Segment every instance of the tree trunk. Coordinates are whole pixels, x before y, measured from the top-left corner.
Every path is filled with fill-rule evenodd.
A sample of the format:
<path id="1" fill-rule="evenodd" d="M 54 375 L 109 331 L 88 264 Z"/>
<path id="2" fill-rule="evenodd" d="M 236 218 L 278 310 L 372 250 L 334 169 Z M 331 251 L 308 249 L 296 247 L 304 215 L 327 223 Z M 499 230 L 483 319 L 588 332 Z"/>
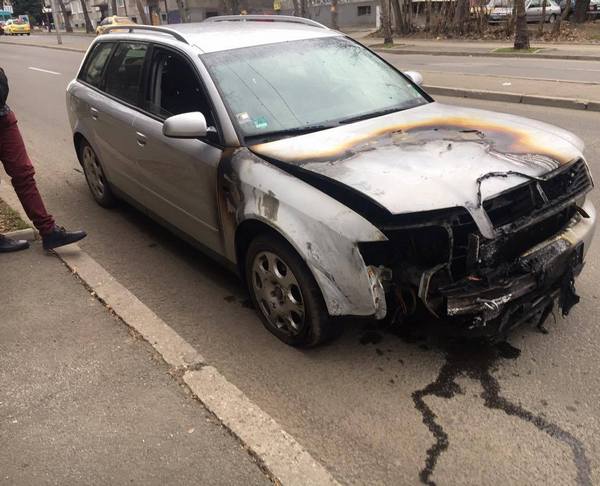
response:
<path id="1" fill-rule="evenodd" d="M 431 29 L 431 11 L 432 9 L 431 0 L 426 0 L 425 9 L 425 31 L 430 33 Z"/>
<path id="2" fill-rule="evenodd" d="M 589 9 L 590 4 L 590 0 L 577 0 L 575 3 L 575 7 L 573 19 L 575 23 L 582 23 L 586 21 L 587 17 L 587 13 Z"/>
<path id="3" fill-rule="evenodd" d="M 458 0 L 454 16 L 454 24 L 453 29 L 456 34 L 462 34 L 468 30 L 468 21 L 467 16 L 469 12 L 469 0 Z"/>
<path id="4" fill-rule="evenodd" d="M 186 23 L 188 19 L 187 18 L 187 11 L 186 4 L 185 0 L 177 0 L 177 5 L 181 23 Z"/>
<path id="5" fill-rule="evenodd" d="M 339 30 L 338 19 L 338 12 L 337 8 L 338 4 L 338 0 L 331 0 L 331 18 L 332 28 L 335 30 Z"/>
<path id="6" fill-rule="evenodd" d="M 117 1 L 115 0 L 111 0 L 111 5 L 112 15 L 119 15 L 118 12 Z"/>
<path id="7" fill-rule="evenodd" d="M 293 16 L 300 16 L 301 14 L 300 1 L 298 0 L 293 0 Z"/>
<path id="8" fill-rule="evenodd" d="M 136 0 L 136 6 L 140 17 L 141 23 L 142 24 L 146 25 L 150 25 L 150 23 L 143 4 L 142 0 Z"/>
<path id="9" fill-rule="evenodd" d="M 307 16 L 307 0 L 300 0 L 300 16 L 306 18 Z"/>
<path id="10" fill-rule="evenodd" d="M 397 34 L 401 34 L 403 30 L 402 19 L 403 21 L 401 9 L 400 0 L 391 0 L 393 15 L 393 23 L 394 29 Z"/>
<path id="11" fill-rule="evenodd" d="M 569 17 L 570 14 L 572 9 L 572 4 L 570 0 L 567 0 L 565 9 L 564 10 L 561 15 L 557 18 L 555 24 L 553 25 L 552 34 L 553 37 L 558 37 L 560 33 L 561 26 L 561 22 Z"/>
<path id="12" fill-rule="evenodd" d="M 87 8 L 87 5 L 85 0 L 80 0 L 81 5 L 85 23 L 86 33 L 91 33 L 94 31 L 89 15 Z"/>
<path id="13" fill-rule="evenodd" d="M 393 34 L 391 22 L 390 11 L 390 0 L 381 0 L 381 23 L 384 39 L 384 44 L 393 44 Z"/>
<path id="14" fill-rule="evenodd" d="M 530 48 L 525 6 L 525 0 L 516 0 L 516 28 L 514 44 L 514 49 L 528 49 Z"/>
<path id="15" fill-rule="evenodd" d="M 542 8 L 542 15 L 538 28 L 538 36 L 542 38 L 544 31 L 544 27 L 546 19 L 547 0 L 541 0 L 543 1 Z"/>
<path id="16" fill-rule="evenodd" d="M 69 13 L 68 13 L 65 5 L 64 0 L 58 0 L 60 9 L 61 11 L 64 22 L 65 31 L 68 32 L 72 33 L 73 29 L 70 20 Z"/>

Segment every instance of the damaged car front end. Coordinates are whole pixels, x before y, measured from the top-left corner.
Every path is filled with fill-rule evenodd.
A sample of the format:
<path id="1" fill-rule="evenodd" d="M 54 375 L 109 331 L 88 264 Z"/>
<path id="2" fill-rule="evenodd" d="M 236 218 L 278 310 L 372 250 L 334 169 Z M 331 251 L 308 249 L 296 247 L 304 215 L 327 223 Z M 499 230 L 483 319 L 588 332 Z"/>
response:
<path id="1" fill-rule="evenodd" d="M 360 244 L 361 252 L 367 264 L 389 268 L 391 277 L 385 282 L 390 319 L 395 322 L 429 316 L 444 322 L 443 326 L 449 333 L 473 337 L 480 336 L 499 338 L 524 321 L 542 322 L 557 305 L 565 316 L 579 300 L 574 287 L 574 279 L 582 271 L 584 254 L 593 236 L 595 222 L 595 209 L 585 198 L 585 193 L 591 189 L 591 182 L 583 160 L 550 174 L 546 178 L 527 182 L 496 197 L 483 202 L 483 208 L 494 226 L 493 238 L 485 238 L 467 210 L 455 209 L 413 214 L 395 218 L 380 227 L 389 240 L 385 242 Z M 561 192 L 551 191 L 555 185 L 560 186 Z"/>
<path id="2" fill-rule="evenodd" d="M 584 257 L 594 233 L 596 216 L 594 207 L 585 197 L 594 185 L 580 150 L 581 143 L 566 132 L 535 122 L 526 129 L 521 118 L 504 115 L 492 122 L 487 113 L 476 110 L 452 109 L 454 118 L 430 119 L 428 112 L 443 113 L 452 108 L 434 103 L 413 110 L 417 115 L 398 114 L 376 129 L 375 136 L 357 141 L 352 133 L 342 134 L 326 153 L 304 150 L 289 139 L 253 148 L 263 157 L 337 199 L 367 219 L 385 235 L 385 240 L 356 242 L 370 278 L 370 290 L 375 304 L 372 315 L 395 322 L 436 322 L 439 328 L 451 334 L 478 337 L 498 338 L 525 321 L 542 322 L 556 306 L 565 316 L 579 300 L 573 282 L 583 267 Z M 553 135 L 555 143 L 552 148 L 541 149 Z"/>

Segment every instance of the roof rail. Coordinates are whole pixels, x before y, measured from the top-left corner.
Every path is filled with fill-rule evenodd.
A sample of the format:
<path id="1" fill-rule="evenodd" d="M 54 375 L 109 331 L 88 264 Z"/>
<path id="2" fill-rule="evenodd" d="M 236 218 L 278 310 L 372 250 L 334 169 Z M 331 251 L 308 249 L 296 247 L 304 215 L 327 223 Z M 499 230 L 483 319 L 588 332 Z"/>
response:
<path id="1" fill-rule="evenodd" d="M 202 22 L 213 22 L 236 21 L 244 22 L 249 21 L 282 22 L 302 24 L 310 26 L 330 30 L 326 26 L 313 20 L 301 17 L 281 15 L 227 15 L 223 16 L 216 16 L 207 18 Z"/>
<path id="2" fill-rule="evenodd" d="M 187 40 L 182 34 L 175 30 L 169 28 L 156 26 L 142 25 L 114 25 L 105 27 L 105 31 L 122 30 L 120 31 L 127 30 L 130 34 L 135 30 L 149 31 L 159 33 L 167 34 L 171 35 L 176 39 L 187 44 L 190 44 Z"/>

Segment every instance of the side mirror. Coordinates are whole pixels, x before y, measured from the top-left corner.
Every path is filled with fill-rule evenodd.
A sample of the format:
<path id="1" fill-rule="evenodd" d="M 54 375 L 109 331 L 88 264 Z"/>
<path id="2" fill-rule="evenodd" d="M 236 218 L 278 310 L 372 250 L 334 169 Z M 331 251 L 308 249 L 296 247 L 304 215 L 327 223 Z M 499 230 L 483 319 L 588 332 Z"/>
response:
<path id="1" fill-rule="evenodd" d="M 191 112 L 172 116 L 166 119 L 163 126 L 163 135 L 172 138 L 199 138 L 206 137 L 208 132 L 207 124 L 204 115 L 200 112 Z"/>
<path id="2" fill-rule="evenodd" d="M 411 71 L 406 71 L 408 72 L 404 72 L 404 75 L 411 79 L 416 85 L 421 86 L 423 82 L 423 77 L 419 72 Z"/>

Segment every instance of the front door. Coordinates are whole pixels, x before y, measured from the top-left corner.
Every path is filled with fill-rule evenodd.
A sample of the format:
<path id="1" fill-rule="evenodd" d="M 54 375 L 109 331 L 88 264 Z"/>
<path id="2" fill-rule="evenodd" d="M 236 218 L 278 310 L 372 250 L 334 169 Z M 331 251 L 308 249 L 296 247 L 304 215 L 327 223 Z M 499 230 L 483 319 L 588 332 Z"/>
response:
<path id="1" fill-rule="evenodd" d="M 209 127 L 214 127 L 214 116 L 196 69 L 184 55 L 174 50 L 155 46 L 152 53 L 148 75 L 148 83 L 144 106 L 147 115 L 140 115 L 135 122 L 135 130 L 138 138 L 137 155 L 141 183 L 145 189 L 144 204 L 163 219 L 213 250 L 220 252 L 221 246 L 217 202 L 217 170 L 223 150 L 215 141 L 193 139 L 176 139 L 165 137 L 162 132 L 164 119 L 174 115 L 197 111 L 204 114 Z"/>

